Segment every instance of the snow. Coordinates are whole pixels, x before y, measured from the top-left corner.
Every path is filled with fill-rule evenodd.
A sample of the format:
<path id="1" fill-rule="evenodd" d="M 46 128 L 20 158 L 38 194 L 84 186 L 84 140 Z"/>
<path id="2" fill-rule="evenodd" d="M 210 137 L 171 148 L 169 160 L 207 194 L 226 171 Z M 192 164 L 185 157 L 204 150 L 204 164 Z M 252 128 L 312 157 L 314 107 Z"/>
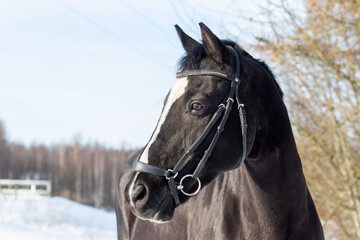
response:
<path id="1" fill-rule="evenodd" d="M 12 195 L 0 194 L 0 240 L 16 240 L 20 239 L 25 240 L 89 240 L 106 240 L 117 239 L 116 224 L 116 220 L 115 213 L 77 203 L 61 197 L 53 197 L 29 195 Z M 330 239 L 335 240 L 328 231 L 326 239 Z M 332 223 L 331 229 L 335 229 L 336 225 Z"/>
<path id="2" fill-rule="evenodd" d="M 54 197 L 27 195 L 10 195 L 0 194 L 0 232 L 1 240 L 12 240 L 16 239 L 33 240 L 62 240 L 66 239 L 77 240 L 93 239 L 102 240 L 117 239 L 116 226 L 116 220 L 115 213 L 80 204 L 60 197 Z"/>

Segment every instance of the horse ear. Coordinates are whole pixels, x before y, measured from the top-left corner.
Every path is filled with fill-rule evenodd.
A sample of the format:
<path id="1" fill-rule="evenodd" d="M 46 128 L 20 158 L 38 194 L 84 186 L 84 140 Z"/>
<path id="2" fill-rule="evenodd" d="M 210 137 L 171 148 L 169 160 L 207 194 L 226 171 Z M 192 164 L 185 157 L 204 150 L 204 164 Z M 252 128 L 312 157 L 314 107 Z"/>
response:
<path id="1" fill-rule="evenodd" d="M 177 25 L 175 25 L 176 30 L 183 46 L 186 52 L 188 53 L 194 48 L 197 46 L 201 45 L 201 44 L 189 36 Z"/>
<path id="2" fill-rule="evenodd" d="M 202 23 L 199 23 L 201 30 L 202 37 L 203 43 L 204 48 L 207 54 L 213 58 L 216 61 L 220 63 L 223 62 L 230 64 L 232 64 L 232 55 L 231 50 L 229 50 L 225 44 L 213 33 L 211 31 L 206 25 L 201 22 Z"/>

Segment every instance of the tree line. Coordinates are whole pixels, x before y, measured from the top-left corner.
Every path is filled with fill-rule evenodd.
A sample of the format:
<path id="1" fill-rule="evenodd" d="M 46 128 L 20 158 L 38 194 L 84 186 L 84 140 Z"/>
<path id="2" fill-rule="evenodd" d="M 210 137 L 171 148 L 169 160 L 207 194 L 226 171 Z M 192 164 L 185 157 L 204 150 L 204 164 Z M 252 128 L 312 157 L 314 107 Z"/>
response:
<path id="1" fill-rule="evenodd" d="M 126 149 L 124 148 L 120 149 L 108 148 L 96 143 L 92 144 L 82 144 L 76 140 L 70 144 L 60 144 L 49 146 L 41 144 L 32 144 L 30 147 L 20 143 L 11 143 L 7 141 L 3 124 L 0 121 L 0 178 L 11 179 L 28 179 L 51 180 L 52 186 L 52 195 L 65 197 L 75 201 L 97 207 L 102 207 L 110 209 L 114 208 L 115 198 L 115 186 L 118 175 L 122 165 L 136 150 Z"/>

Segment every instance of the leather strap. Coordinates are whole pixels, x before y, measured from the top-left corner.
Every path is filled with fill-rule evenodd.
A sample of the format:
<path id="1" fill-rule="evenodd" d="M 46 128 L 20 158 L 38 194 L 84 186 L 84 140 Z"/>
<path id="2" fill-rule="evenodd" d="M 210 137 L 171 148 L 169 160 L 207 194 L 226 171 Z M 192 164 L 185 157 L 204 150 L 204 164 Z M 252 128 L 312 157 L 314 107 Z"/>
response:
<path id="1" fill-rule="evenodd" d="M 172 175 L 172 173 L 171 171 L 162 169 L 155 166 L 149 165 L 149 164 L 138 161 L 135 161 L 133 165 L 132 171 L 135 172 L 151 173 L 151 174 L 168 178 Z"/>
<path id="2" fill-rule="evenodd" d="M 219 106 L 217 110 L 199 138 L 197 139 L 176 164 L 173 169 L 166 170 L 138 161 L 134 162 L 133 169 L 134 172 L 142 172 L 164 177 L 168 180 L 169 187 L 175 201 L 176 207 L 180 204 L 178 193 L 178 190 L 184 187 L 180 185 L 176 185 L 177 183 L 175 179 L 178 173 L 184 166 L 187 160 L 200 145 L 208 135 L 222 115 L 223 116 L 217 129 L 216 133 L 194 172 L 191 178 L 198 179 L 200 188 L 200 181 L 198 177 L 211 155 L 222 132 L 232 109 L 232 105 L 235 97 L 238 107 L 242 136 L 243 151 L 241 161 L 232 169 L 239 167 L 245 160 L 247 152 L 247 129 L 246 114 L 244 105 L 241 101 L 239 96 L 240 72 L 240 63 L 241 65 L 239 54 L 231 46 L 227 46 L 233 53 L 235 60 L 236 67 L 235 76 L 232 76 L 225 73 L 209 70 L 194 70 L 181 72 L 176 74 L 177 78 L 180 78 L 190 76 L 214 76 L 231 81 L 231 85 L 228 96 L 225 99 Z M 195 195 L 198 191 L 192 194 Z"/>
<path id="3" fill-rule="evenodd" d="M 232 82 L 235 82 L 236 79 L 237 78 L 230 75 L 228 75 L 224 73 L 219 72 L 210 70 L 189 70 L 191 71 L 186 71 L 178 73 L 176 75 L 177 78 L 181 78 L 191 76 L 213 76 L 228 80 Z"/>

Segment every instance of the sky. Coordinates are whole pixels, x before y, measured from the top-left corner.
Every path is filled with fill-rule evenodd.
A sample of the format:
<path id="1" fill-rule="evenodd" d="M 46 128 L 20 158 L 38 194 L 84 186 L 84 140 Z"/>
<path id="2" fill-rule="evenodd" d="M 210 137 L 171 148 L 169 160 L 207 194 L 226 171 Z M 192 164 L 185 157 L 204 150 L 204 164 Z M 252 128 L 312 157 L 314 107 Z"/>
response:
<path id="1" fill-rule="evenodd" d="M 178 23 L 182 29 L 194 38 L 200 40 L 199 22 L 203 22 L 222 38 L 228 38 L 231 25 L 239 16 L 234 11 L 234 1 L 230 0 L 219 1 L 213 0 L 159 0 L 155 1 L 139 0 L 12 0 L 0 0 L 0 118 L 6 129 L 7 139 L 12 142 L 18 142 L 28 145 L 35 143 L 43 143 L 48 145 L 78 140 L 85 143 L 97 142 L 110 147 L 141 147 L 148 141 L 159 117 L 165 96 L 174 83 L 178 60 L 184 52 L 173 25 Z M 236 35 L 238 30 L 231 29 L 231 35 Z M 237 1 L 237 5 L 244 4 L 248 1 Z M 247 2 L 247 9 L 251 9 Z"/>

